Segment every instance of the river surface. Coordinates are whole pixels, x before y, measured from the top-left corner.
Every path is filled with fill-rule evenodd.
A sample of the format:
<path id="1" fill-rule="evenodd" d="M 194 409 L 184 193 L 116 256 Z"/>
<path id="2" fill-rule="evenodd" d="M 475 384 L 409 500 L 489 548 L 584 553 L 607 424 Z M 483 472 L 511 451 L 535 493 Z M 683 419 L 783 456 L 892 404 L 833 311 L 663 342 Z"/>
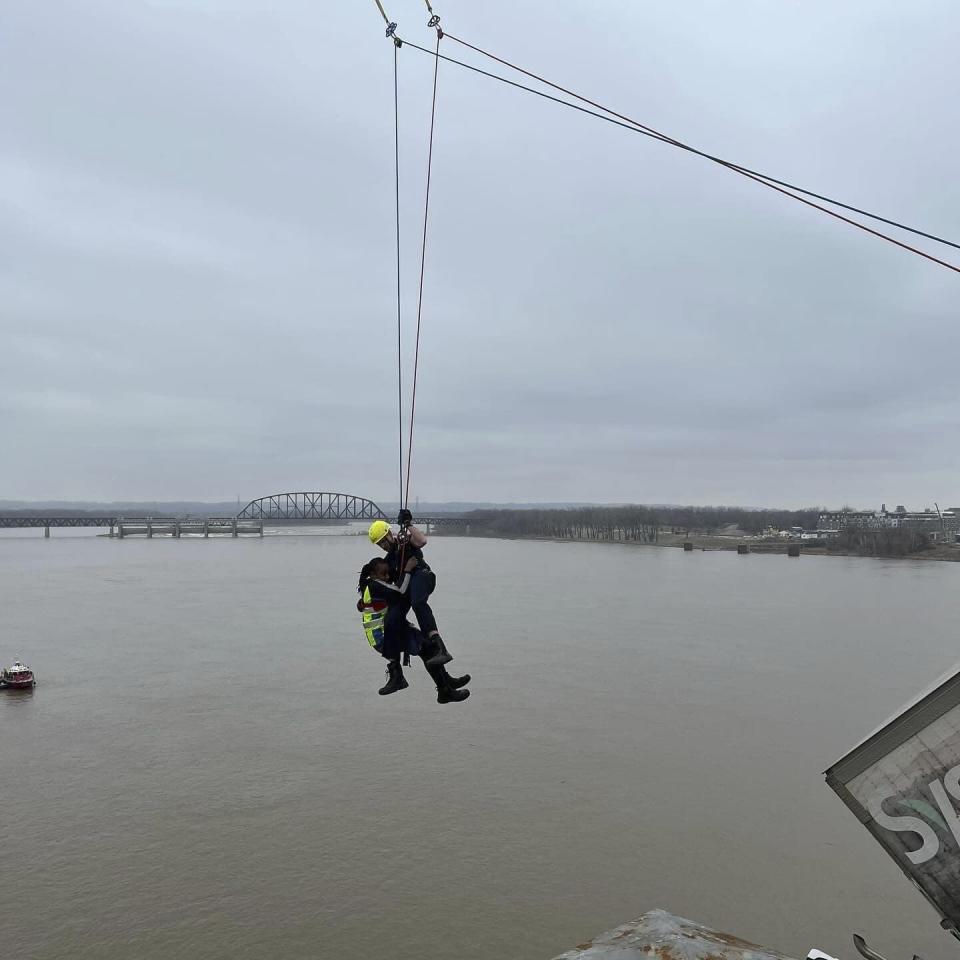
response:
<path id="1" fill-rule="evenodd" d="M 470 701 L 441 707 L 421 666 L 408 669 L 409 690 L 381 698 L 382 663 L 366 646 L 354 607 L 356 571 L 371 552 L 364 538 L 326 534 L 212 540 L 114 539 L 54 534 L 0 537 L 0 659 L 22 657 L 40 681 L 33 695 L 0 692 L 0 903 L 4 958 L 279 960 L 542 960 L 657 906 L 802 957 L 812 945 L 849 959 L 851 930 L 865 933 L 890 959 L 951 957 L 955 949 L 922 899 L 823 781 L 822 771 L 957 659 L 960 598 L 958 564 L 683 552 L 664 548 L 434 538 L 427 551 L 441 579 L 434 607 L 459 670 L 474 674 Z"/>

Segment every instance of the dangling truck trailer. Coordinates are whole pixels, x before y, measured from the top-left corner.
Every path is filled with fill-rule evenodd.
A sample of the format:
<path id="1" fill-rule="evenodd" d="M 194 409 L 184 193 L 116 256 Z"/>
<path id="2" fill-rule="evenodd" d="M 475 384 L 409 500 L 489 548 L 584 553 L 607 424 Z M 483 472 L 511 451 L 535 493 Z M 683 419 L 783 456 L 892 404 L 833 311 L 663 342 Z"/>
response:
<path id="1" fill-rule="evenodd" d="M 960 723 L 960 665 L 939 679 L 936 683 L 825 772 L 827 782 L 939 913 L 942 927 L 960 939 Z"/>

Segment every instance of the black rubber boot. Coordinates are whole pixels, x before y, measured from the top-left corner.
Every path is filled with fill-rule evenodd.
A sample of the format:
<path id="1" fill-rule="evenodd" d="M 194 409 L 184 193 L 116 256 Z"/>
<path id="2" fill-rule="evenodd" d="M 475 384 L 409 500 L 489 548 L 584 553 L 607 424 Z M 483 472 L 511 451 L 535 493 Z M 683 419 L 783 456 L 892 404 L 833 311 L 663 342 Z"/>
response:
<path id="1" fill-rule="evenodd" d="M 377 691 L 381 695 L 388 695 L 407 688 L 409 685 L 405 678 L 399 661 L 389 661 L 387 669 L 387 683 Z"/>
<path id="2" fill-rule="evenodd" d="M 425 662 L 428 667 L 443 666 L 454 659 L 448 652 L 442 639 L 439 634 L 437 634 L 427 639 L 430 646 Z"/>
<path id="3" fill-rule="evenodd" d="M 455 689 L 449 686 L 438 688 L 438 693 L 437 702 L 441 704 L 456 702 L 461 702 L 469 698 L 470 693 L 469 689 Z"/>
<path id="4" fill-rule="evenodd" d="M 468 673 L 460 677 L 451 677 L 445 670 L 447 685 L 453 689 L 459 689 L 465 686 L 470 682 L 471 677 Z"/>
<path id="5" fill-rule="evenodd" d="M 436 684 L 437 690 L 437 703 L 461 702 L 470 696 L 470 691 L 457 689 L 451 685 L 451 680 L 443 666 L 431 666 L 425 661 L 426 669 Z"/>

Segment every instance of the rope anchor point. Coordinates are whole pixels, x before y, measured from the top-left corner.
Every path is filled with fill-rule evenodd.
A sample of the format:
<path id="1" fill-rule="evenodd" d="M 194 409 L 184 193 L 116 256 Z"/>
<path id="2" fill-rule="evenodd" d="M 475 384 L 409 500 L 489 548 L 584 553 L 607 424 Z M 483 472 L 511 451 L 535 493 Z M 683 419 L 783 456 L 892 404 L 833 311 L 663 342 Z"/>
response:
<path id="1" fill-rule="evenodd" d="M 427 26 L 430 28 L 436 28 L 438 39 L 444 37 L 443 31 L 440 25 L 440 17 L 434 13 L 428 22 Z"/>

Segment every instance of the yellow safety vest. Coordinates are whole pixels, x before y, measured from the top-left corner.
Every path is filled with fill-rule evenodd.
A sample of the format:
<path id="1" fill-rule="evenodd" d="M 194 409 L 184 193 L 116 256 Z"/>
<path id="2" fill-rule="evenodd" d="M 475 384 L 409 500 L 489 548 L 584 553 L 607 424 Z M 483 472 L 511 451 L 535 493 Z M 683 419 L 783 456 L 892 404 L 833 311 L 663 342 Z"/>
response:
<path id="1" fill-rule="evenodd" d="M 373 608 L 373 601 L 368 585 L 363 591 L 363 608 L 362 615 L 364 631 L 369 644 L 375 649 L 380 649 L 384 636 L 384 627 L 387 610 L 386 604 L 380 611 Z"/>

